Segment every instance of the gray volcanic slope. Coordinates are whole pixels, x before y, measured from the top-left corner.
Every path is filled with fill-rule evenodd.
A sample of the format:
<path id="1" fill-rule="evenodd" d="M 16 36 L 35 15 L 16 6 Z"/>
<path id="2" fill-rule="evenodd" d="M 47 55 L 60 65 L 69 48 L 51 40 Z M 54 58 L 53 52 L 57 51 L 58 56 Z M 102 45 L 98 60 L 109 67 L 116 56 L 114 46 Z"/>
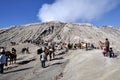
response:
<path id="1" fill-rule="evenodd" d="M 12 47 L 15 47 L 15 48 L 17 52 L 17 64 L 15 64 L 7 66 L 5 70 L 4 74 L 0 74 L 0 80 L 120 80 L 120 75 L 119 77 L 120 69 L 120 51 L 120 46 L 119 48 L 120 42 L 119 44 L 120 38 L 120 29 L 115 27 L 107 26 L 105 26 L 97 27 L 91 24 L 87 24 L 69 23 L 64 23 L 57 21 L 50 21 L 52 22 L 36 23 L 18 26 L 14 26 L 6 29 L 0 29 L 0 46 L 6 46 L 6 50 L 11 50 Z M 54 60 L 46 62 L 46 68 L 41 68 L 40 63 L 40 56 L 36 53 L 39 46 L 29 43 L 23 43 L 24 41 L 29 40 L 40 40 L 40 39 L 48 41 L 51 40 L 58 42 L 62 41 L 67 43 L 70 42 L 82 42 L 93 43 L 97 48 L 98 46 L 98 41 L 104 41 L 106 37 L 107 38 L 108 38 L 110 42 L 110 46 L 112 47 L 115 52 L 116 57 L 112 58 L 106 57 L 103 56 L 102 51 L 101 49 L 96 49 L 85 51 L 87 50 L 82 49 L 70 50 L 64 54 L 65 50 L 56 50 L 55 53 L 56 55 Z M 21 54 L 21 49 L 25 47 L 29 47 L 30 54 Z M 18 45 L 12 46 L 10 42 L 14 42 L 18 43 Z M 53 31 L 52 32 L 51 28 L 54 27 Z M 7 68 L 7 67 L 8 67 L 8 71 Z"/>
<path id="2" fill-rule="evenodd" d="M 50 22 L 36 23 L 24 25 L 18 26 L 14 26 L 10 28 L 6 29 L 0 29 L 0 44 L 1 46 L 5 46 L 10 45 L 10 43 L 11 41 L 19 43 L 24 42 L 26 40 L 36 40 L 42 38 L 40 39 L 49 40 L 59 41 L 66 42 L 68 43 L 69 41 L 71 42 L 75 41 L 73 42 L 80 42 L 78 41 L 85 42 L 89 42 L 95 44 L 97 46 L 98 46 L 98 42 L 99 40 L 104 41 L 106 37 L 107 38 L 108 38 L 111 44 L 111 46 L 118 50 L 119 50 L 118 46 L 120 45 L 119 40 L 120 42 L 120 29 L 118 28 L 109 26 L 97 27 L 91 24 L 86 24 L 70 23 L 64 23 L 57 21 L 52 21 Z M 51 26 L 54 26 L 54 30 L 53 33 L 48 33 L 49 28 L 53 27 Z M 44 37 L 42 34 L 46 29 L 47 31 Z M 60 36 L 60 39 L 58 40 L 58 36 Z"/>

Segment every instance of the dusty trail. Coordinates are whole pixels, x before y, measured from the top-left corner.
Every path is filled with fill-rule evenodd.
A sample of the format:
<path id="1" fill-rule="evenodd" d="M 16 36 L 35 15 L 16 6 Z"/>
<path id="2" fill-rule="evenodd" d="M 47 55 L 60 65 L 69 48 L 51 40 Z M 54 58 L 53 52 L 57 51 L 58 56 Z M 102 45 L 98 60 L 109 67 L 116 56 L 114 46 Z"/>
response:
<path id="1" fill-rule="evenodd" d="M 102 53 L 101 55 L 101 50 L 91 50 L 89 51 L 81 50 L 77 49 L 79 50 L 69 50 L 69 52 L 65 54 L 60 55 L 60 54 L 58 53 L 62 52 L 60 51 L 55 54 L 59 54 L 59 55 L 57 55 L 55 60 L 46 62 L 47 68 L 41 68 L 40 65 L 39 56 L 36 55 L 34 60 L 26 64 L 20 66 L 16 68 L 14 68 L 8 71 L 5 71 L 5 74 L 1 75 L 0 76 L 0 80 L 118 80 L 120 79 L 119 74 L 120 70 L 119 65 L 120 67 L 120 60 L 119 55 L 117 58 L 113 58 L 103 57 Z"/>
<path id="2" fill-rule="evenodd" d="M 27 59 L 29 59 L 29 62 L 25 64 L 22 64 L 17 67 L 10 70 L 6 70 L 4 74 L 0 75 L 0 80 L 49 80 L 47 79 L 52 80 L 54 80 L 56 76 L 60 74 L 61 73 L 63 69 L 65 64 L 66 64 L 66 60 L 64 60 L 63 55 L 56 56 L 55 60 L 46 62 L 46 65 L 47 67 L 43 69 L 44 68 L 41 68 L 39 57 L 39 55 L 35 54 L 37 55 L 31 54 L 32 55 L 28 54 L 29 55 Z M 57 52 L 55 53 L 58 54 L 64 50 L 62 50 Z M 26 60 L 25 58 L 24 60 Z"/>
<path id="3" fill-rule="evenodd" d="M 68 59 L 70 59 L 68 64 L 65 69 L 63 74 L 64 74 L 63 78 L 59 79 L 62 80 L 119 80 L 120 78 L 119 74 L 120 70 L 119 65 L 120 67 L 120 60 L 119 55 L 117 58 L 113 58 L 103 57 L 102 53 L 101 55 L 101 50 L 97 50 L 85 51 L 78 50 L 78 51 L 71 52 L 74 53 L 69 56 L 68 55 Z"/>

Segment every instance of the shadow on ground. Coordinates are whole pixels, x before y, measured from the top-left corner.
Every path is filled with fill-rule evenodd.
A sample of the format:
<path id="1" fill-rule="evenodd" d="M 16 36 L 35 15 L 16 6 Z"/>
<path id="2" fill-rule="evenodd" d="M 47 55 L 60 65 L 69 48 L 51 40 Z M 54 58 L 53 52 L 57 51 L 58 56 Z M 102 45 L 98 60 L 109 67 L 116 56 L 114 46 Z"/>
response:
<path id="1" fill-rule="evenodd" d="M 35 61 L 37 59 L 30 59 L 32 60 L 28 60 L 22 61 L 16 64 L 22 65 L 26 64 L 32 61 Z"/>
<path id="2" fill-rule="evenodd" d="M 34 67 L 27 67 L 29 68 L 25 68 L 12 71 L 7 72 L 3 73 L 6 74 L 16 72 L 27 70 L 32 68 Z"/>
<path id="3" fill-rule="evenodd" d="M 65 59 L 63 57 L 60 57 L 52 59 L 53 60 L 58 60 Z"/>

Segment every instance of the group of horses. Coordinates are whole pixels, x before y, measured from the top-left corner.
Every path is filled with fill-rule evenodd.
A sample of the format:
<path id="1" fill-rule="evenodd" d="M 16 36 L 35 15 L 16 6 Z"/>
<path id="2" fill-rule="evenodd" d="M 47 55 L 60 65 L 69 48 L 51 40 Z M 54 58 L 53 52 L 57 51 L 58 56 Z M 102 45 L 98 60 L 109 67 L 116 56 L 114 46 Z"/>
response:
<path id="1" fill-rule="evenodd" d="M 63 43 L 61 46 L 62 50 L 64 48 L 72 49 L 73 48 L 78 48 L 83 49 L 88 47 L 88 44 L 84 42 L 80 42 L 82 43 L 67 43 L 69 44 Z"/>
<path id="2" fill-rule="evenodd" d="M 69 49 L 73 47 L 70 46 L 72 46 L 75 48 L 85 49 L 84 48 L 87 50 L 89 47 L 93 49 L 94 47 L 96 50 L 96 47 L 92 44 L 84 42 L 81 42 L 77 43 L 73 44 L 75 45 L 71 44 L 68 44 L 68 47 Z M 104 46 L 105 48 L 105 43 L 101 41 L 98 41 L 98 44 L 101 49 L 103 49 Z"/>
<path id="3" fill-rule="evenodd" d="M 14 48 L 11 49 L 11 51 L 7 50 L 4 49 L 6 48 L 0 47 L 0 51 L 4 51 L 6 58 L 6 64 L 4 65 L 8 66 L 8 62 L 10 66 L 11 64 L 16 63 L 17 58 L 16 49 Z M 29 47 L 25 48 L 22 48 L 21 53 L 26 53 L 24 52 L 29 53 L 31 53 L 29 51 Z"/>
<path id="4" fill-rule="evenodd" d="M 72 44 L 68 43 L 70 44 L 64 43 L 59 44 L 49 47 L 50 46 L 41 47 L 37 50 L 37 54 L 41 54 L 43 51 L 48 57 L 49 55 L 50 62 L 53 58 L 54 60 L 55 54 L 55 50 L 59 48 L 54 48 L 58 46 L 56 45 L 60 45 L 60 49 L 65 49 L 65 53 L 66 52 L 70 49 L 74 49 L 72 48 L 77 49 L 75 48 L 85 49 L 83 48 L 87 49 L 88 47 L 87 43 L 83 42 L 80 43 L 74 44 L 74 45 L 71 43 Z"/>
<path id="5" fill-rule="evenodd" d="M 13 47 L 11 51 L 5 51 L 4 48 L 0 48 L 0 51 L 2 51 L 1 54 L 3 52 L 5 54 L 6 58 L 6 64 L 4 65 L 8 66 L 8 62 L 11 64 L 16 63 L 17 56 L 16 51 L 15 47 L 14 49 Z"/>
<path id="6" fill-rule="evenodd" d="M 66 49 L 66 51 L 69 49 L 74 49 L 72 48 L 76 49 L 77 48 L 82 49 L 86 49 L 87 51 L 88 47 L 88 43 L 84 42 L 81 42 L 77 43 L 67 43 L 69 44 L 65 43 L 59 44 L 61 47 L 61 49 Z M 16 51 L 13 47 L 11 51 L 5 51 L 6 59 L 7 57 L 6 61 L 7 61 L 6 65 L 7 65 L 9 61 L 10 63 L 11 64 L 16 63 L 17 56 Z M 41 48 L 37 50 L 37 54 L 42 54 L 40 53 L 45 52 L 46 55 L 50 57 L 49 58 L 50 60 L 54 59 L 55 55 L 55 44 L 53 49 L 53 47 L 48 48 L 46 47 L 45 46 L 44 50 Z M 29 51 L 29 47 L 25 48 L 22 48 L 22 51 L 20 52 L 25 53 L 26 52 L 27 53 L 31 53 Z M 98 43 L 101 48 L 102 50 L 104 46 L 105 48 L 105 44 L 101 41 L 98 41 Z M 11 43 L 14 45 L 15 45 L 15 43 Z M 94 49 L 94 46 L 93 47 Z"/>
<path id="7" fill-rule="evenodd" d="M 68 49 L 76 49 L 77 48 L 82 49 L 86 49 L 87 51 L 88 47 L 88 43 L 84 42 L 80 42 L 78 43 L 70 43 L 66 46 L 68 46 Z"/>
<path id="8" fill-rule="evenodd" d="M 49 55 L 49 58 L 50 61 L 55 58 L 55 55 L 54 50 L 55 52 L 54 48 L 51 47 L 51 48 L 44 47 L 44 50 L 43 48 L 39 48 L 37 51 L 37 54 L 41 54 L 43 51 L 45 53 L 47 57 L 46 56 L 46 60 L 48 60 L 48 58 L 47 58 Z"/>

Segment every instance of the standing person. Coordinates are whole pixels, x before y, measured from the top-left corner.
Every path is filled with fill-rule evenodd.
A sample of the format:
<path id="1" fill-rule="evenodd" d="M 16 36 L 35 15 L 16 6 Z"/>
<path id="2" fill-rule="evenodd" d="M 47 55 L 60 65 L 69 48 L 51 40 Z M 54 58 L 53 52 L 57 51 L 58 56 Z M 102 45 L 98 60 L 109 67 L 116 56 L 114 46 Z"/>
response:
<path id="1" fill-rule="evenodd" d="M 16 54 L 16 49 L 14 48 L 12 48 L 11 51 Z"/>
<path id="2" fill-rule="evenodd" d="M 109 55 L 109 49 L 110 43 L 108 39 L 109 38 L 106 38 L 105 43 L 105 44 L 107 55 Z"/>
<path id="3" fill-rule="evenodd" d="M 52 48 L 49 48 L 49 56 L 50 62 L 52 60 L 52 56 L 53 50 Z"/>
<path id="4" fill-rule="evenodd" d="M 47 57 L 45 53 L 46 52 L 42 52 L 40 55 L 41 67 L 44 68 L 45 68 L 46 57 Z"/>
<path id="5" fill-rule="evenodd" d="M 55 43 L 53 41 L 52 43 L 51 47 L 52 45 L 53 54 L 53 58 L 55 58 Z"/>
<path id="6" fill-rule="evenodd" d="M 52 34 L 54 30 L 54 26 L 52 26 Z"/>
<path id="7" fill-rule="evenodd" d="M 111 46 L 109 51 L 110 53 L 110 58 L 113 57 L 114 57 L 114 53 L 112 48 Z"/>
<path id="8" fill-rule="evenodd" d="M 86 43 L 86 47 L 85 45 L 86 48 L 86 52 L 88 49 L 88 43 Z"/>
<path id="9" fill-rule="evenodd" d="M 13 55 L 13 59 L 15 62 L 16 63 L 17 58 L 16 49 L 15 48 L 11 48 L 13 49 L 11 50 Z"/>
<path id="10" fill-rule="evenodd" d="M 4 73 L 4 66 L 6 63 L 6 58 L 4 48 L 0 54 L 0 72 L 1 74 Z"/>
<path id="11" fill-rule="evenodd" d="M 105 57 L 106 55 L 106 48 L 104 48 L 104 50 L 102 52 Z"/>
<path id="12" fill-rule="evenodd" d="M 106 38 L 105 43 L 106 51 L 109 52 L 109 48 L 110 44 L 108 38 Z"/>

